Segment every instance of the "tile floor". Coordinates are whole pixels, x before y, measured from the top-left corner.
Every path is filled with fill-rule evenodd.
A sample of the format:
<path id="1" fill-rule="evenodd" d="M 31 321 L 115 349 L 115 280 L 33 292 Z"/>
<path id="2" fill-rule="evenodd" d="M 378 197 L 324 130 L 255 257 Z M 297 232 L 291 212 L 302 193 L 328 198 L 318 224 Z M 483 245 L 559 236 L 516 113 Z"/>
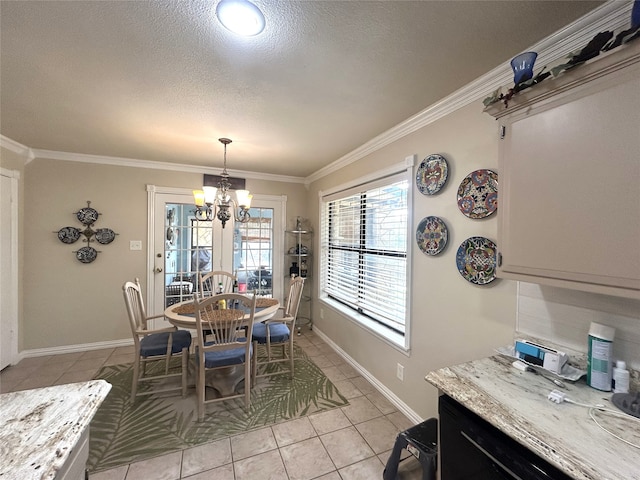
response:
<path id="1" fill-rule="evenodd" d="M 383 470 L 398 433 L 411 426 L 412 422 L 392 404 L 315 333 L 305 328 L 295 340 L 332 381 L 343 395 L 349 399 L 350 405 L 226 438 L 210 443 L 92 474 L 89 480 L 172 480 L 179 479 L 202 480 L 365 480 L 382 479 Z M 0 372 L 0 393 L 89 380 L 93 378 L 101 366 L 132 362 L 133 346 L 29 358 Z M 417 480 L 423 478 L 419 462 L 405 452 L 403 456 L 408 458 L 400 464 L 399 480 Z"/>

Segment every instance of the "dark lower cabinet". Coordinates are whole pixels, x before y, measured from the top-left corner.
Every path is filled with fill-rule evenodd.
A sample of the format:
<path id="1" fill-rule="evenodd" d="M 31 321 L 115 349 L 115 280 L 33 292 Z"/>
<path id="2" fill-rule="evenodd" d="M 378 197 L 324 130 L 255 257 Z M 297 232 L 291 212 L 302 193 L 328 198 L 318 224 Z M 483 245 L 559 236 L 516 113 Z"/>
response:
<path id="1" fill-rule="evenodd" d="M 439 442 L 441 466 L 441 480 L 570 480 L 571 478 L 557 468 L 499 430 L 488 422 L 446 395 L 442 395 L 439 400 L 440 434 Z"/>

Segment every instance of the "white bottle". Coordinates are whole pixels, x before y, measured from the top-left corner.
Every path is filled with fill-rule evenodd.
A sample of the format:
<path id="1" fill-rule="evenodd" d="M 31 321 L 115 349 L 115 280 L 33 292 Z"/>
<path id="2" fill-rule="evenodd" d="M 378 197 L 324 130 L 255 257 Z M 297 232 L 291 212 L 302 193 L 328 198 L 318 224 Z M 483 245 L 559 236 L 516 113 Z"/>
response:
<path id="1" fill-rule="evenodd" d="M 626 368 L 626 364 L 624 361 L 618 360 L 615 367 L 613 369 L 613 376 L 612 385 L 614 393 L 629 393 L 629 380 L 630 376 L 629 372 Z"/>

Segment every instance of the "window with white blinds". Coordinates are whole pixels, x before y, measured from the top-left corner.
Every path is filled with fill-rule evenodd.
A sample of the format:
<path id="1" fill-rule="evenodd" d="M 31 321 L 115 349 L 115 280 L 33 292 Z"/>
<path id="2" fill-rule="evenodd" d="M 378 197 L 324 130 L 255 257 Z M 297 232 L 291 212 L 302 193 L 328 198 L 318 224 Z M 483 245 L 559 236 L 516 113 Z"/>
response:
<path id="1" fill-rule="evenodd" d="M 406 174 L 398 174 L 324 197 L 322 203 L 322 238 L 323 254 L 321 260 L 321 276 L 322 294 L 387 327 L 401 335 L 405 334 L 407 282 L 407 258 L 408 182 Z"/>

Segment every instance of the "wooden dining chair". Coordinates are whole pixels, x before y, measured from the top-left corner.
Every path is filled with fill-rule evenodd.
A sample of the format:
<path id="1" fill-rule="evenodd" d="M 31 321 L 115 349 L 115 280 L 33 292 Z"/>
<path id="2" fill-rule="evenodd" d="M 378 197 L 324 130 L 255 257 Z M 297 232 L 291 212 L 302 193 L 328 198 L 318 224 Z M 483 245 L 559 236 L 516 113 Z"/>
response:
<path id="1" fill-rule="evenodd" d="M 126 282 L 123 286 L 123 294 L 133 336 L 135 350 L 133 378 L 131 392 L 131 402 L 135 401 L 136 396 L 145 395 L 181 389 L 183 397 L 186 396 L 189 352 L 192 340 L 191 333 L 186 330 L 180 330 L 173 326 L 154 329 L 149 327 L 149 321 L 158 318 L 164 318 L 164 315 L 147 316 L 139 281 L 137 277 L 134 282 Z M 166 386 L 157 388 L 151 388 L 138 392 L 138 387 L 142 384 L 150 384 L 162 379 L 172 378 L 181 377 L 181 387 Z M 180 371 L 176 373 L 170 373 L 172 368 L 171 361 L 173 357 L 181 357 L 181 364 Z M 150 371 L 147 375 L 147 367 L 148 363 Z"/>
<path id="2" fill-rule="evenodd" d="M 294 349 L 293 344 L 296 319 L 303 291 L 305 278 L 292 276 L 288 296 L 283 306 L 279 308 L 279 316 L 254 325 L 252 333 L 252 340 L 254 344 L 254 364 L 253 369 L 254 378 L 284 373 L 289 373 L 292 379 L 294 375 Z M 258 374 L 258 366 L 265 365 L 280 364 L 289 363 L 288 368 L 265 369 L 262 374 Z M 264 345 L 266 352 L 266 360 L 261 360 L 257 353 L 258 345 Z M 274 350 L 281 346 L 281 354 L 274 356 Z"/>
<path id="3" fill-rule="evenodd" d="M 250 402 L 252 357 L 253 353 L 253 345 L 247 335 L 253 328 L 256 303 L 256 296 L 229 293 L 194 299 L 196 318 L 197 343 L 195 351 L 196 361 L 196 384 L 198 411 L 198 420 L 203 421 L 206 404 L 240 397 L 244 397 L 245 410 L 249 408 Z M 234 390 L 232 394 L 206 400 L 206 371 L 240 366 L 244 366 L 244 392 L 238 393 Z M 219 304 L 223 299 L 228 308 L 218 309 Z"/>
<path id="4" fill-rule="evenodd" d="M 220 293 L 233 293 L 233 285 L 236 280 L 236 276 L 229 272 L 223 271 L 213 271 L 205 274 L 199 273 L 199 291 L 200 297 L 205 297 Z M 218 292 L 218 287 L 222 284 L 222 292 Z"/>

